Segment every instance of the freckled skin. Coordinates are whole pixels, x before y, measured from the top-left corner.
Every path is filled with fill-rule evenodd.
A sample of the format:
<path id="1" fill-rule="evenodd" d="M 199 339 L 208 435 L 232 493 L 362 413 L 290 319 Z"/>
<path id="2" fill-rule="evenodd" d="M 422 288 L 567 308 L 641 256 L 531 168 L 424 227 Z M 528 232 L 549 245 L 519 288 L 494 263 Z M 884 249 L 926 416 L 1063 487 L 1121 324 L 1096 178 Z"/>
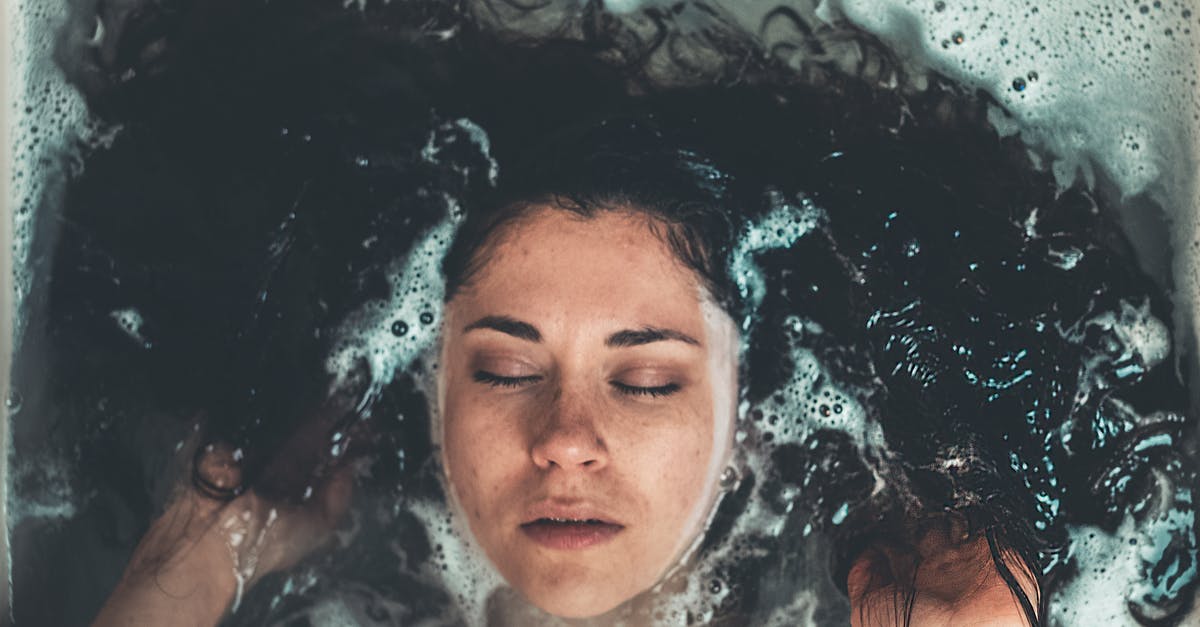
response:
<path id="1" fill-rule="evenodd" d="M 442 347 L 440 392 L 443 462 L 453 492 L 478 543 L 509 584 L 533 604 L 550 613 L 567 617 L 595 616 L 615 607 L 656 583 L 700 532 L 698 523 L 715 499 L 716 473 L 732 447 L 716 420 L 733 420 L 734 407 L 715 407 L 715 398 L 736 399 L 736 374 L 712 381 L 714 357 L 733 361 L 727 372 L 736 373 L 737 350 L 719 325 L 734 326 L 728 315 L 705 316 L 706 296 L 693 272 L 681 264 L 652 230 L 645 215 L 614 211 L 586 219 L 558 210 L 541 208 L 503 232 L 485 254 L 486 264 L 447 307 Z M 554 550 L 535 542 L 521 530 L 531 508 L 550 498 L 588 505 L 625 528 L 605 543 L 576 550 Z M 610 333 L 648 326 L 677 330 L 699 341 L 699 346 L 675 340 L 618 348 L 604 345 Z M 542 339 L 535 343 L 491 329 L 463 330 L 470 323 L 490 314 L 507 316 L 536 326 Z M 536 378 L 510 388 L 475 380 L 479 370 L 507 377 Z M 655 397 L 624 392 L 614 382 L 643 389 L 679 385 L 675 392 Z"/>

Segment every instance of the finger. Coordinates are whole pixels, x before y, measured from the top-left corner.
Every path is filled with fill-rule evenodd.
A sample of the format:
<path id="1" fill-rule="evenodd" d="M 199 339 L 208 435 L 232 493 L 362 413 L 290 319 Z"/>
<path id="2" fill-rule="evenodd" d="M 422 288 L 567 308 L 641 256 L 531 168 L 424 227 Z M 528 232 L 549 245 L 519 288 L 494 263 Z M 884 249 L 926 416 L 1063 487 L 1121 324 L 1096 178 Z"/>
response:
<path id="1" fill-rule="evenodd" d="M 354 464 L 346 464 L 334 470 L 322 488 L 320 502 L 325 522 L 331 529 L 335 527 L 347 511 L 352 497 L 355 473 Z"/>
<path id="2" fill-rule="evenodd" d="M 215 442 L 207 444 L 200 450 L 195 462 L 195 472 L 197 481 L 202 491 L 211 492 L 217 496 L 231 496 L 239 493 L 242 485 L 241 451 L 228 444 Z"/>
<path id="3" fill-rule="evenodd" d="M 346 459 L 350 434 L 338 428 L 337 408 L 326 406 L 312 418 L 306 421 L 275 451 L 260 480 L 256 482 L 256 488 L 266 496 L 304 504 L 312 498 L 318 485 L 324 483 L 332 468 L 342 465 Z"/>

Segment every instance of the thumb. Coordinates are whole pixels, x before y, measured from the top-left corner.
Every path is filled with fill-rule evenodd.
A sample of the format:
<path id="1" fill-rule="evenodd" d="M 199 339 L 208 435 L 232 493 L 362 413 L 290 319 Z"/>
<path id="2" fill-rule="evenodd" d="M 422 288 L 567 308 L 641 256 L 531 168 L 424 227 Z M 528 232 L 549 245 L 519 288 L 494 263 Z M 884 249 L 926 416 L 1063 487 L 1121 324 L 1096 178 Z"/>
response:
<path id="1" fill-rule="evenodd" d="M 336 527 L 348 509 L 351 499 L 353 490 L 354 468 L 353 464 L 344 464 L 334 469 L 321 485 L 310 506 L 310 515 L 319 519 L 314 521 L 314 526 L 322 526 L 331 531 Z"/>

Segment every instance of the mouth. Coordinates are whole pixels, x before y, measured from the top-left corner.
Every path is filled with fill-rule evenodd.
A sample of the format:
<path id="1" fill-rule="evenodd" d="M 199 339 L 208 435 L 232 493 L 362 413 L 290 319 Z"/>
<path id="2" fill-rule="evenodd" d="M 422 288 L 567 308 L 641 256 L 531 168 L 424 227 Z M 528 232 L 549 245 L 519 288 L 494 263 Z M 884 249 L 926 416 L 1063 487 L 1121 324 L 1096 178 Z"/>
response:
<path id="1" fill-rule="evenodd" d="M 521 531 L 533 541 L 547 548 L 559 550 L 577 550 L 600 545 L 609 542 L 625 529 L 624 525 L 613 521 L 598 513 L 580 510 L 568 511 L 572 508 L 546 508 L 556 511 L 535 511 L 528 520 L 520 525 Z"/>

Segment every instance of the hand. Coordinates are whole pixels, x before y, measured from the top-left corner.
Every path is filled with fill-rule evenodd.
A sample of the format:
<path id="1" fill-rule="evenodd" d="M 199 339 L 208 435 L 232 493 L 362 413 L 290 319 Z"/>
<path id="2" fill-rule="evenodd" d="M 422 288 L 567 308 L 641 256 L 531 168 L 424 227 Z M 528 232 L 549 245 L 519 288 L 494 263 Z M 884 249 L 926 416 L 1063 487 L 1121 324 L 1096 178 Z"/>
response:
<path id="1" fill-rule="evenodd" d="M 847 578 L 848 595 L 851 601 L 851 627 L 889 627 L 906 624 L 928 626 L 972 625 L 991 627 L 1025 626 L 1029 624 L 1020 603 L 994 564 L 988 539 L 984 534 L 967 535 L 956 517 L 947 519 L 948 524 L 935 527 L 920 537 L 915 548 L 903 548 L 880 542 L 868 548 L 854 561 Z M 1038 599 L 1038 585 L 1032 572 L 1013 552 L 1001 550 L 1007 567 L 1036 610 Z M 906 621 L 909 601 L 912 610 Z"/>
<path id="2" fill-rule="evenodd" d="M 288 505 L 269 501 L 250 489 L 227 503 L 204 494 L 188 483 L 141 540 L 119 584 L 95 620 L 94 625 L 215 625 L 232 605 L 236 605 L 247 590 L 264 575 L 290 567 L 327 540 L 348 506 L 352 485 L 352 466 L 344 464 L 320 478 L 301 505 Z M 240 473 L 234 454 L 227 447 L 211 446 L 199 458 L 199 472 L 217 487 L 240 485 Z"/>

